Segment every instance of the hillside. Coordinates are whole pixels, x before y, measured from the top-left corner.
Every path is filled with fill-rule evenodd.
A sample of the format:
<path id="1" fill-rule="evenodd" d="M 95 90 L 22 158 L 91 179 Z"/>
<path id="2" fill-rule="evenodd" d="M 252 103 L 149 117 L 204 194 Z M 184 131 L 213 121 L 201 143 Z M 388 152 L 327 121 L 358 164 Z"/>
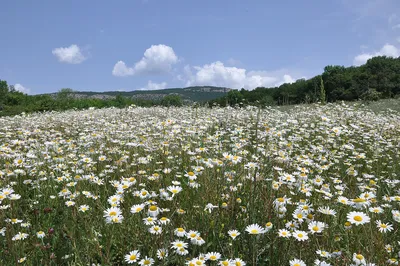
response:
<path id="1" fill-rule="evenodd" d="M 358 100 L 371 101 L 380 99 L 400 97 L 400 58 L 396 58 L 380 56 L 369 59 L 365 64 L 358 67 L 353 66 L 349 67 L 334 65 L 329 65 L 325 67 L 323 73 L 307 80 L 300 79 L 293 83 L 286 83 L 276 87 L 269 88 L 259 87 L 251 91 L 243 90 L 231 90 L 226 96 L 210 101 L 211 104 L 218 104 L 222 106 L 239 104 L 284 105 L 311 103 L 322 101 L 332 102 L 339 101 L 354 101 Z"/>
<path id="2" fill-rule="evenodd" d="M 178 88 L 174 88 L 159 90 L 148 90 L 126 91 L 108 91 L 104 92 L 82 91 L 74 91 L 74 98 L 85 98 L 108 99 L 114 98 L 118 95 L 134 99 L 149 100 L 156 101 L 160 100 L 167 95 L 177 95 L 181 96 L 184 101 L 198 102 L 202 102 L 211 100 L 225 96 L 226 93 L 230 91 L 229 88 L 209 86 L 192 86 L 194 87 Z"/>

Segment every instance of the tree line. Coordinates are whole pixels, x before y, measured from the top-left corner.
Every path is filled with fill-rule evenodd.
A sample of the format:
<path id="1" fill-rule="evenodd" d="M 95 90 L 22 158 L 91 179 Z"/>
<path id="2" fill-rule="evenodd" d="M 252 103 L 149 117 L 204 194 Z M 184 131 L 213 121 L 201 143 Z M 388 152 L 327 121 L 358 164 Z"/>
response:
<path id="1" fill-rule="evenodd" d="M 286 83 L 279 86 L 270 88 L 260 87 L 250 91 L 244 89 L 238 90 L 231 90 L 223 97 L 209 101 L 211 105 L 230 106 L 251 104 L 249 105 L 281 105 L 323 102 L 334 102 L 339 100 L 352 101 L 359 100 L 372 101 L 385 98 L 400 97 L 400 57 L 396 58 L 381 56 L 369 59 L 364 65 L 357 67 L 352 66 L 348 67 L 333 65 L 326 66 L 323 73 L 307 80 L 301 78 L 295 82 L 290 84 Z"/>
<path id="2" fill-rule="evenodd" d="M 125 97 L 121 95 L 117 95 L 114 97 L 100 99 L 98 98 L 84 97 L 86 98 L 76 97 L 73 90 L 68 88 L 61 89 L 61 90 L 54 94 L 28 95 L 16 90 L 13 85 L 8 85 L 5 80 L 0 80 L 0 116 L 15 115 L 25 112 L 25 113 L 51 111 L 62 111 L 72 109 L 86 109 L 90 107 L 100 108 L 109 107 L 116 107 L 120 108 L 133 105 L 145 107 L 158 106 L 156 105 L 167 106 L 181 106 L 184 102 L 180 96 L 175 94 L 168 95 L 159 100 L 154 100 L 136 99 L 129 97 Z"/>

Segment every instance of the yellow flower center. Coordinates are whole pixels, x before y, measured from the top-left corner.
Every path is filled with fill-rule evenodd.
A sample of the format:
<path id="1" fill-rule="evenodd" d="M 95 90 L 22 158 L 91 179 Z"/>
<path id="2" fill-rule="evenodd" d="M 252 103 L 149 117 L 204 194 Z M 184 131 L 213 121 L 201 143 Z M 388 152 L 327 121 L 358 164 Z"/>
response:
<path id="1" fill-rule="evenodd" d="M 153 206 L 155 205 L 151 206 L 150 206 L 149 210 L 152 211 L 156 211 L 158 209 L 157 206 Z"/>
<path id="2" fill-rule="evenodd" d="M 361 216 L 357 215 L 358 216 L 354 216 L 354 220 L 358 222 L 361 222 L 363 219 Z"/>
<path id="3" fill-rule="evenodd" d="M 118 214 L 114 211 L 112 211 L 108 214 L 111 216 L 115 216 Z"/>
<path id="4" fill-rule="evenodd" d="M 352 202 L 361 203 L 366 201 L 366 200 L 362 198 L 357 198 L 352 200 L 354 201 Z"/>
<path id="5" fill-rule="evenodd" d="M 363 255 L 359 254 L 357 254 L 356 257 L 358 260 L 362 260 L 364 258 Z"/>
<path id="6" fill-rule="evenodd" d="M 314 226 L 313 228 L 312 226 L 313 231 L 318 231 L 319 229 L 319 227 L 318 226 Z"/>
<path id="7" fill-rule="evenodd" d="M 149 260 L 145 260 L 143 264 L 146 265 L 150 265 L 151 263 L 151 261 Z"/>
<path id="8" fill-rule="evenodd" d="M 299 233 L 298 236 L 300 238 L 304 237 L 303 236 L 303 234 Z"/>
<path id="9" fill-rule="evenodd" d="M 218 258 L 214 255 L 213 255 L 211 256 L 210 257 L 211 260 L 216 260 Z"/>
<path id="10" fill-rule="evenodd" d="M 258 234 L 258 230 L 257 229 L 253 229 L 252 231 L 251 229 L 251 234 Z"/>
<path id="11" fill-rule="evenodd" d="M 130 255 L 129 259 L 133 261 L 134 259 L 135 261 L 137 257 L 135 256 L 137 255 Z"/>

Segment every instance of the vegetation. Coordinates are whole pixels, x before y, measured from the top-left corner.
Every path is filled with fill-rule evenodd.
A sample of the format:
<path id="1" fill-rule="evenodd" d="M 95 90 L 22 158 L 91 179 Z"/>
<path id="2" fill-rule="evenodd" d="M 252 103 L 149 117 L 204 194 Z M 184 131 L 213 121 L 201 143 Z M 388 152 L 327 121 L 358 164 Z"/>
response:
<path id="1" fill-rule="evenodd" d="M 176 266 L 181 265 L 275 266 L 314 265 L 322 266 L 377 265 L 398 265 L 400 246 L 400 113 L 388 110 L 382 113 L 375 113 L 358 104 L 350 105 L 328 103 L 296 106 L 284 113 L 274 108 L 258 108 L 250 106 L 243 108 L 138 107 L 74 110 L 0 118 L 0 265 L 150 265 Z M 61 94 L 68 98 L 70 91 L 64 90 Z"/>
<path id="2" fill-rule="evenodd" d="M 334 102 L 339 100 L 350 101 L 358 100 L 371 101 L 386 98 L 398 97 L 400 94 L 400 58 L 395 58 L 380 56 L 368 60 L 366 64 L 358 67 L 330 66 L 326 66 L 323 73 L 308 80 L 300 79 L 291 84 L 283 84 L 279 87 L 267 88 L 259 87 L 252 91 L 248 91 L 243 89 L 230 91 L 226 96 L 210 101 L 210 104 L 218 104 L 221 106 L 229 105 L 233 106 L 239 103 L 254 105 L 281 105 L 322 102 Z"/>
<path id="3" fill-rule="evenodd" d="M 71 109 L 86 109 L 92 107 L 98 108 L 115 107 L 121 108 L 133 105 L 145 107 L 149 107 L 158 105 L 165 106 L 181 106 L 183 101 L 180 95 L 168 95 L 158 100 L 147 100 L 138 98 L 136 99 L 123 96 L 121 94 L 117 94 L 113 97 L 105 98 L 94 98 L 88 97 L 82 98 L 76 97 L 76 92 L 69 88 L 61 89 L 57 94 L 28 95 L 18 91 L 13 90 L 13 86 L 8 86 L 6 81 L 0 81 L 0 116 L 14 115 L 22 113 L 40 112 L 47 111 L 63 111 Z"/>

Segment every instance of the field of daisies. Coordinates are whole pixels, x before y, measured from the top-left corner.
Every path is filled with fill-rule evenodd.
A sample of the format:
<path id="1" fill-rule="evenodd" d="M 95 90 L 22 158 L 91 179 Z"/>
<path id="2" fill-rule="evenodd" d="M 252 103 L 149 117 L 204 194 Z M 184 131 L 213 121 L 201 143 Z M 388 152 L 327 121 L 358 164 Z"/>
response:
<path id="1" fill-rule="evenodd" d="M 261 265 L 319 266 L 336 265 L 399 265 L 400 245 L 400 113 L 395 111 L 373 112 L 362 106 L 342 104 L 295 106 L 289 110 L 247 108 L 145 108 L 107 109 L 45 113 L 0 118 L 0 265 L 219 265 L 228 266 Z"/>

